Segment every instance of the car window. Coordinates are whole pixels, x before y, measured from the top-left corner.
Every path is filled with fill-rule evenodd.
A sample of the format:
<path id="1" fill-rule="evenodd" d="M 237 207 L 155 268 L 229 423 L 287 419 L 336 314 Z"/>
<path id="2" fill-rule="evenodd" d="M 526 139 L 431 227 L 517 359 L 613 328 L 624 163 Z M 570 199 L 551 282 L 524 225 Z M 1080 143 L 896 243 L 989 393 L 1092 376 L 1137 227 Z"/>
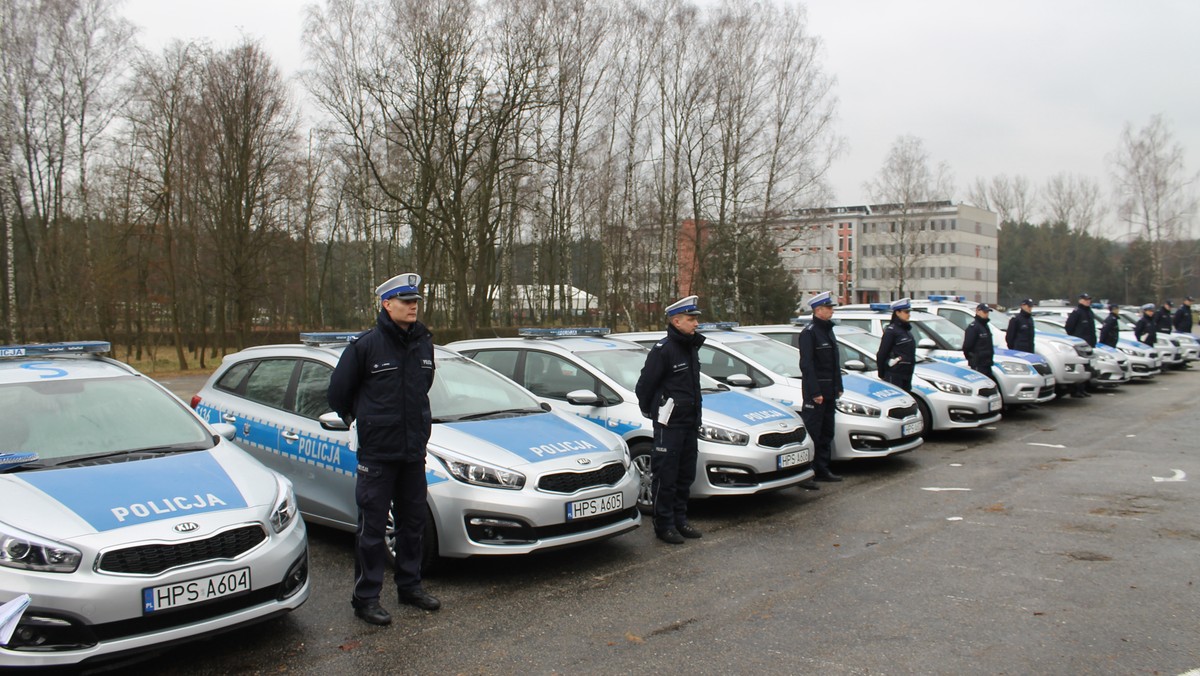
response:
<path id="1" fill-rule="evenodd" d="M 724 383 L 730 375 L 743 374 L 749 376 L 753 381 L 755 387 L 764 387 L 772 383 L 771 378 L 735 356 L 708 346 L 701 346 L 699 353 L 702 374 Z"/>
<path id="2" fill-rule="evenodd" d="M 759 339 L 752 340 L 739 340 L 725 343 L 726 347 L 756 362 L 769 371 L 787 377 L 800 377 L 798 349 L 783 345 L 776 341 Z"/>
<path id="3" fill-rule="evenodd" d="M 283 408 L 288 387 L 295 369 L 296 359 L 267 359 L 259 362 L 250 375 L 246 383 L 244 396 L 251 401 L 278 408 Z"/>
<path id="4" fill-rule="evenodd" d="M 327 397 L 327 391 L 333 369 L 324 364 L 306 360 L 301 362 L 301 367 L 297 384 L 294 408 L 296 413 L 307 418 L 316 419 L 330 410 Z"/>
<path id="5" fill-rule="evenodd" d="M 228 369 L 224 375 L 217 381 L 216 386 L 219 389 L 232 392 L 238 392 L 246 376 L 257 362 L 251 361 L 236 364 Z"/>
<path id="6" fill-rule="evenodd" d="M 510 378 L 515 379 L 516 367 L 518 356 L 518 350 L 484 350 L 472 354 L 464 353 L 480 363 Z"/>
<path id="7" fill-rule="evenodd" d="M 459 357 L 449 358 L 438 358 L 436 376 L 429 394 L 432 415 L 439 420 L 450 421 L 466 418 L 476 418 L 493 412 L 517 410 L 532 412 L 541 412 L 538 402 L 516 383 L 485 368 L 473 361 Z"/>
<path id="8" fill-rule="evenodd" d="M 937 315 L 945 318 L 952 323 L 965 331 L 966 327 L 973 322 L 974 317 L 966 313 L 952 310 L 944 310 Z"/>
<path id="9" fill-rule="evenodd" d="M 930 318 L 911 322 L 911 330 L 918 341 L 922 338 L 929 338 L 939 345 L 944 345 L 945 349 L 949 349 L 958 351 L 962 349 L 965 330 L 958 327 L 943 317 L 932 317 Z"/>
<path id="10" fill-rule="evenodd" d="M 840 318 L 837 323 L 840 325 L 860 328 L 869 331 L 872 329 L 871 320 L 867 319 L 852 319 Z"/>
<path id="11" fill-rule="evenodd" d="M 785 333 L 764 333 L 762 334 L 776 341 L 792 347 L 798 347 L 796 339 L 799 334 L 794 332 L 787 332 Z"/>
<path id="12" fill-rule="evenodd" d="M 597 381 L 595 377 L 580 367 L 556 355 L 531 350 L 526 354 L 524 374 L 524 386 L 537 395 L 550 398 L 565 400 L 568 393 L 577 390 L 596 392 Z"/>

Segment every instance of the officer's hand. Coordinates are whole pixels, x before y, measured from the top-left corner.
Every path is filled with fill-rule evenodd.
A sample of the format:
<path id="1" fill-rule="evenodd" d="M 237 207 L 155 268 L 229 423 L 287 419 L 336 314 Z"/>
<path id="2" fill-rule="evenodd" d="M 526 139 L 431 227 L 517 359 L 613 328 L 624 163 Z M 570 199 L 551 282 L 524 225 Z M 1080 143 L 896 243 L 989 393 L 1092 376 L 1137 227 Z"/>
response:
<path id="1" fill-rule="evenodd" d="M 642 416 L 648 419 L 652 419 L 652 414 L 651 416 L 650 412 L 642 410 L 641 413 Z"/>
<path id="2" fill-rule="evenodd" d="M 824 400 L 824 399 L 823 395 L 819 395 L 813 398 L 814 403 L 819 404 L 817 405 L 823 404 Z"/>

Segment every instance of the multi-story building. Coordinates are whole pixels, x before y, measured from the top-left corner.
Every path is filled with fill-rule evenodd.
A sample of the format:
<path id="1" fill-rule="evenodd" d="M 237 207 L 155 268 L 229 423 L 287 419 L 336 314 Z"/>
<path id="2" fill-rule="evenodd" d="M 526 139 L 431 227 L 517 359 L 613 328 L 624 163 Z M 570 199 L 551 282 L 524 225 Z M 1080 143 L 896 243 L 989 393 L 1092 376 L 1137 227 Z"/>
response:
<path id="1" fill-rule="evenodd" d="M 904 205 L 894 204 L 808 209 L 771 223 L 779 242 L 782 261 L 794 276 L 804 298 L 826 290 L 834 291 L 840 302 L 884 302 L 904 296 L 921 297 L 933 294 L 960 295 L 973 302 L 997 302 L 998 215 L 972 206 L 942 201 Z"/>

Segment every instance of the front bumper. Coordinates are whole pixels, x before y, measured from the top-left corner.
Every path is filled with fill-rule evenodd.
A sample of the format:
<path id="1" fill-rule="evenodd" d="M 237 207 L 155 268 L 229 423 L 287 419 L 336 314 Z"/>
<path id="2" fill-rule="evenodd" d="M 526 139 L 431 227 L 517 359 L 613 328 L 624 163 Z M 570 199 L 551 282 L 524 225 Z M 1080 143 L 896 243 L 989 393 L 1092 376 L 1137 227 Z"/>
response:
<path id="1" fill-rule="evenodd" d="M 923 443 L 921 418 L 919 414 L 912 415 L 900 420 L 888 418 L 885 411 L 882 416 L 874 418 L 845 414 L 839 411 L 835 416 L 835 434 L 832 446 L 832 460 L 848 460 L 875 457 L 884 457 L 913 450 Z M 904 429 L 906 425 L 914 425 L 916 423 L 916 431 L 906 435 Z"/>
<path id="2" fill-rule="evenodd" d="M 1092 384 L 1099 385 L 1116 385 L 1126 383 L 1130 380 L 1132 373 L 1129 360 L 1125 361 L 1124 365 L 1114 361 L 1109 361 L 1095 360 L 1092 365 L 1093 371 Z"/>
<path id="3" fill-rule="evenodd" d="M 996 422 L 1001 419 L 1002 399 L 998 393 L 987 397 L 975 395 L 960 395 L 938 391 L 923 398 L 934 420 L 925 422 L 934 431 L 957 429 L 971 429 Z"/>
<path id="4" fill-rule="evenodd" d="M 1005 406 L 1024 404 L 1045 403 L 1055 398 L 1056 381 L 1053 375 L 1045 375 L 1034 373 L 1017 375 L 1004 373 L 997 367 L 993 372 L 998 379 L 998 383 Z"/>
<path id="5" fill-rule="evenodd" d="M 800 427 L 795 432 L 795 437 L 802 440 L 782 445 L 777 448 L 757 443 L 753 445 L 739 446 L 700 441 L 697 479 L 691 486 L 690 498 L 703 498 L 726 495 L 747 495 L 775 490 L 798 484 L 813 477 L 812 463 L 815 455 L 812 440 L 808 437 L 804 428 Z M 780 467 L 780 457 L 799 452 L 806 460 L 787 467 Z"/>

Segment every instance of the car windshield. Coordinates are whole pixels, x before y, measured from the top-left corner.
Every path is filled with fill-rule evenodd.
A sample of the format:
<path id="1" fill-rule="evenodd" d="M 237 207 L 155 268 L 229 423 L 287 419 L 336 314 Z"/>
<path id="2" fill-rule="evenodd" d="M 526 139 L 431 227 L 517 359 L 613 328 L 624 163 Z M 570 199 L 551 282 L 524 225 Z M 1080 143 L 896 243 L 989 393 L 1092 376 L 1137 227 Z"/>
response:
<path id="1" fill-rule="evenodd" d="M 721 343 L 736 352 L 756 362 L 769 371 L 782 376 L 797 378 L 801 377 L 799 366 L 799 351 L 795 348 L 783 344 L 765 337 L 761 337 L 753 339 L 724 342 Z"/>
<path id="2" fill-rule="evenodd" d="M 517 384 L 477 363 L 462 357 L 442 357 L 437 360 L 436 377 L 429 393 L 432 416 L 438 421 L 445 422 L 480 418 L 497 414 L 542 413 L 537 400 Z"/>
<path id="3" fill-rule="evenodd" d="M 0 385 L 0 409 L 5 413 L 0 419 L 0 453 L 32 452 L 38 454 L 40 465 L 52 465 L 97 456 L 142 451 L 198 450 L 212 447 L 215 443 L 211 432 L 180 403 L 142 376 L 86 379 L 62 379 Z"/>
<path id="4" fill-rule="evenodd" d="M 635 390 L 637 381 L 644 365 L 648 349 L 614 349 L 577 352 L 578 357 L 615 381 L 622 387 L 631 392 Z M 703 391 L 717 391 L 730 389 L 705 374 L 700 373 L 700 383 Z"/>
<path id="5" fill-rule="evenodd" d="M 951 350 L 961 350 L 962 348 L 965 331 L 947 319 L 937 316 L 910 322 L 915 339 L 929 338 L 945 344 Z"/>
<path id="6" fill-rule="evenodd" d="M 877 362 L 873 355 L 878 353 L 881 338 L 864 332 L 857 332 L 846 334 L 839 334 L 837 338 L 856 349 L 856 353 L 851 357 L 862 360 L 869 371 L 874 371 L 878 369 Z"/>

